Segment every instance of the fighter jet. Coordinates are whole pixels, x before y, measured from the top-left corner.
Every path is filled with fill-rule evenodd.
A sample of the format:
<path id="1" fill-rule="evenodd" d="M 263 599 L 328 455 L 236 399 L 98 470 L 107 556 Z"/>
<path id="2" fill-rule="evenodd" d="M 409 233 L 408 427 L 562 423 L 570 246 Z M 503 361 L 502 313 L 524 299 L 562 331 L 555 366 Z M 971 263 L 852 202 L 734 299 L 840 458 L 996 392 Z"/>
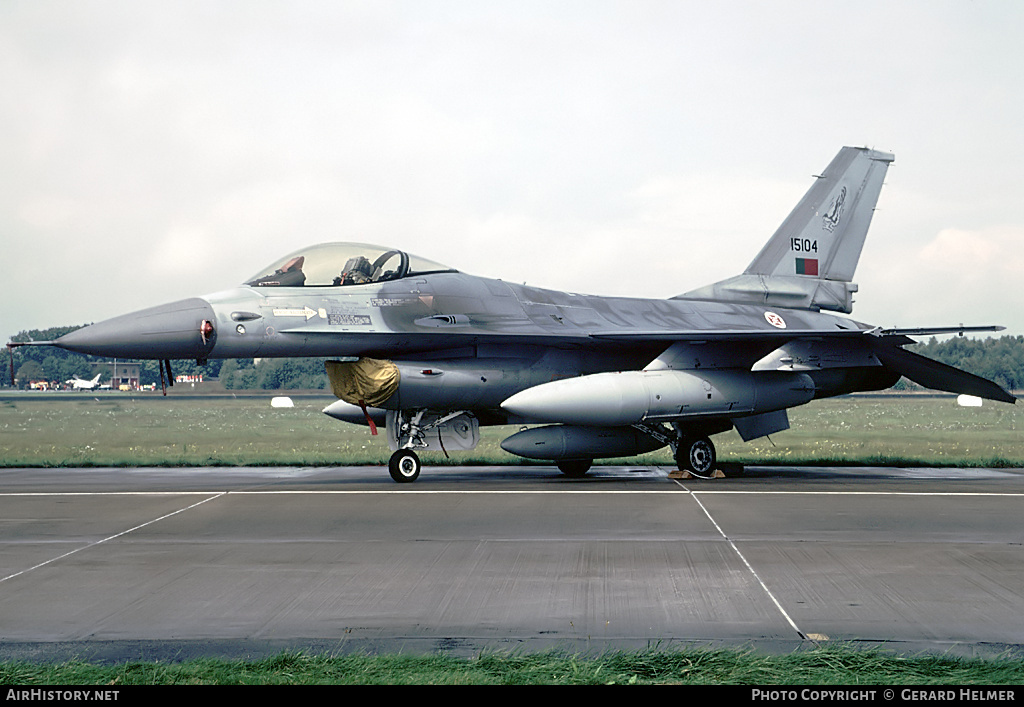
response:
<path id="1" fill-rule="evenodd" d="M 1013 403 L 1016 399 L 996 384 L 905 350 L 913 335 L 997 330 L 1002 327 L 881 328 L 851 320 L 855 271 L 886 171 L 895 156 L 866 148 L 843 147 L 745 270 L 732 278 L 664 300 L 596 296 L 548 290 L 475 276 L 400 250 L 357 243 L 324 243 L 286 255 L 232 289 L 133 312 L 67 334 L 49 344 L 94 355 L 162 360 L 161 369 L 170 378 L 170 360 L 249 357 L 324 357 L 337 401 L 323 412 L 345 421 L 384 427 L 392 451 L 388 469 L 396 482 L 412 482 L 421 474 L 421 450 L 468 450 L 477 446 L 480 425 L 539 425 L 513 434 L 502 442 L 503 449 L 526 458 L 552 461 L 570 478 L 586 474 L 594 459 L 631 456 L 669 446 L 680 469 L 705 477 L 716 469 L 716 451 L 711 436 L 735 429 L 746 442 L 789 428 L 787 409 L 818 398 L 889 388 L 902 376 L 929 388 Z"/>

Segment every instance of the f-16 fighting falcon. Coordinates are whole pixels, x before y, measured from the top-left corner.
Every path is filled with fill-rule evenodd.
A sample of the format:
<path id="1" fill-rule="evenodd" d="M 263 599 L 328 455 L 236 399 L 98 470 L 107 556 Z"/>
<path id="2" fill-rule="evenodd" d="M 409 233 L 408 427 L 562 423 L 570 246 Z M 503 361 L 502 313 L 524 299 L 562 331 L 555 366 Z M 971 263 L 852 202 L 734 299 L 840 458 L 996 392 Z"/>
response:
<path id="1" fill-rule="evenodd" d="M 385 428 L 393 452 L 388 467 L 395 482 L 413 482 L 421 472 L 420 450 L 470 450 L 478 443 L 480 425 L 538 425 L 513 434 L 501 443 L 506 451 L 528 458 L 553 461 L 569 477 L 583 476 L 596 458 L 633 456 L 670 445 L 679 468 L 706 477 L 717 468 L 712 436 L 735 428 L 745 442 L 789 428 L 787 409 L 819 398 L 889 388 L 902 376 L 928 388 L 1014 403 L 1014 397 L 994 383 L 903 349 L 913 335 L 997 330 L 1002 327 L 879 328 L 836 315 L 852 313 L 853 276 L 892 154 L 844 146 L 742 274 L 665 300 L 591 296 L 542 289 L 474 276 L 400 250 L 355 243 L 329 243 L 308 247 L 279 259 L 233 289 L 138 311 L 78 329 L 47 344 L 88 354 L 158 360 L 170 376 L 170 360 L 251 357 L 328 357 L 327 370 L 337 401 L 323 411 L 343 421 Z"/>

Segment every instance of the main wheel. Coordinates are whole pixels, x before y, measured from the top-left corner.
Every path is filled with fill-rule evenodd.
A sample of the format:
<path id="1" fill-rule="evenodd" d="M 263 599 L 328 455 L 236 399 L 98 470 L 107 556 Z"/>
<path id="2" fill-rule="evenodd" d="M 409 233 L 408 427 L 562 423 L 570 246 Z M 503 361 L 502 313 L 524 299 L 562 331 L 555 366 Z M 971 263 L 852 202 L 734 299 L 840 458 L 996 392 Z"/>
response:
<path id="1" fill-rule="evenodd" d="M 389 472 L 394 481 L 401 483 L 410 483 L 415 481 L 419 476 L 421 469 L 421 463 L 418 457 L 413 451 L 406 449 L 400 449 L 393 453 L 389 461 Z"/>
<path id="2" fill-rule="evenodd" d="M 703 437 L 695 439 L 682 440 L 678 447 L 676 457 L 677 464 L 680 470 L 690 472 L 695 476 L 708 478 L 712 476 L 716 463 L 716 453 L 714 445 L 708 437 Z"/>
<path id="3" fill-rule="evenodd" d="M 581 478 L 588 472 L 592 465 L 592 460 L 587 459 L 583 460 L 570 460 L 557 462 L 558 469 L 565 475 L 571 478 Z"/>

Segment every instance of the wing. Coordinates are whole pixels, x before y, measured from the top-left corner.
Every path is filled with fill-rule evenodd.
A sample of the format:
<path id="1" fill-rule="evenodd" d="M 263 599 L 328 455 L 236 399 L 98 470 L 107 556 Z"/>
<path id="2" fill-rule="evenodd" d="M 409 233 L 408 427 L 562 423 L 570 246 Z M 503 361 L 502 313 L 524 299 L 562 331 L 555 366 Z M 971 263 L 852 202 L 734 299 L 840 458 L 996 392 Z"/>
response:
<path id="1" fill-rule="evenodd" d="M 902 346 L 915 342 L 909 336 L 989 331 L 999 331 L 1004 327 L 986 326 L 965 327 L 961 325 L 953 327 L 894 329 L 741 331 L 731 330 L 705 331 L 640 331 L 596 332 L 591 337 L 620 341 L 663 342 L 668 345 L 666 352 L 655 361 L 653 367 L 676 367 L 671 364 L 687 357 L 678 350 L 683 349 L 692 357 L 695 345 L 704 345 L 708 359 L 724 361 L 723 367 L 755 366 L 789 344 L 804 344 L 812 352 L 807 358 L 817 362 L 802 368 L 841 367 L 851 364 L 880 365 L 926 388 L 1015 404 L 1016 398 L 994 382 L 906 350 Z M 822 358 L 831 352 L 842 352 L 835 356 L 837 366 L 822 366 Z M 776 360 L 788 362 L 787 367 L 793 371 L 792 356 L 775 356 Z M 871 361 L 868 355 L 878 360 Z"/>

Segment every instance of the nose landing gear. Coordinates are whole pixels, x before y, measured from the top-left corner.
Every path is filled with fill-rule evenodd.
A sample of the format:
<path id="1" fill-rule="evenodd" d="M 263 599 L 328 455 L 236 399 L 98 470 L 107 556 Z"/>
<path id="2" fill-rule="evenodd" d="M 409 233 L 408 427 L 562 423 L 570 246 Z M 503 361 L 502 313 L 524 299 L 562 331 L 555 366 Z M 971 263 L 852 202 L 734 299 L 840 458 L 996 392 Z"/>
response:
<path id="1" fill-rule="evenodd" d="M 388 411 L 386 421 L 391 449 L 395 450 L 389 460 L 389 473 L 394 481 L 400 483 L 411 483 L 417 479 L 422 469 L 421 461 L 414 450 L 442 451 L 447 455 L 449 450 L 473 450 L 479 442 L 479 423 L 473 415 L 466 411 L 442 412 L 420 409 L 413 411 Z"/>

